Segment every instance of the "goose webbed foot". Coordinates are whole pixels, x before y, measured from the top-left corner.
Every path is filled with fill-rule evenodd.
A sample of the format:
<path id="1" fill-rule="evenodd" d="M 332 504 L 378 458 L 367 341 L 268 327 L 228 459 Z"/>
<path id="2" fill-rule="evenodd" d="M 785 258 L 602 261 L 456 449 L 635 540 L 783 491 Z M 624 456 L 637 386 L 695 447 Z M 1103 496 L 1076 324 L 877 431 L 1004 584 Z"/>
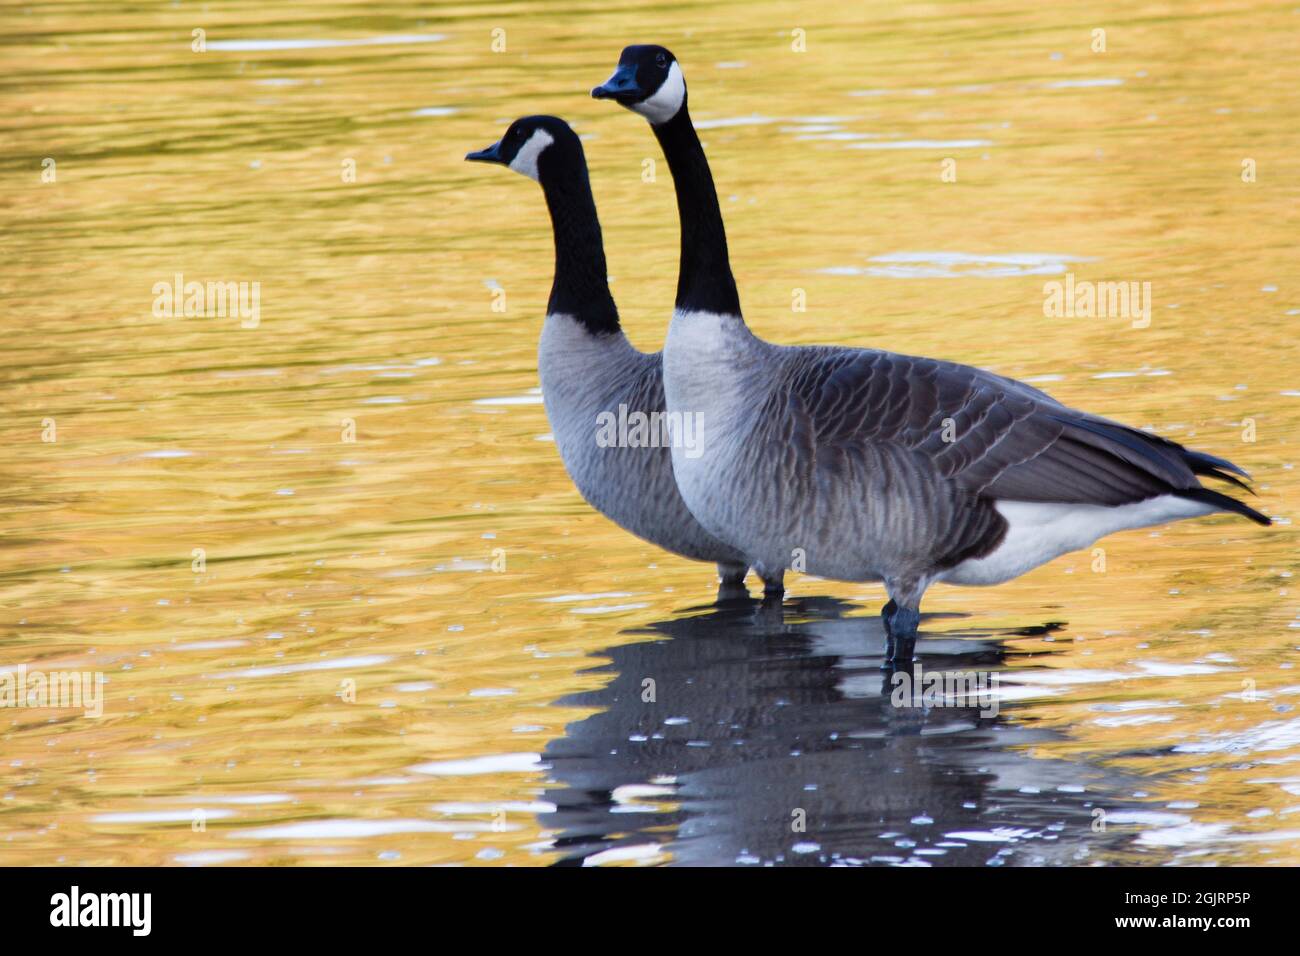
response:
<path id="1" fill-rule="evenodd" d="M 881 611 L 887 636 L 886 651 L 882 669 L 891 672 L 910 665 L 913 659 L 920 618 L 919 608 L 901 606 L 892 598 Z"/>
<path id="2" fill-rule="evenodd" d="M 881 697 L 891 697 L 897 684 L 894 675 L 899 674 L 905 674 L 912 678 L 915 677 L 916 662 L 913 658 L 901 659 L 891 659 L 887 657 L 882 663 L 880 667 L 885 676 L 882 684 Z"/>
<path id="3" fill-rule="evenodd" d="M 721 586 L 743 586 L 749 567 L 744 564 L 724 562 L 718 562 L 717 567 L 717 572 Z"/>
<path id="4" fill-rule="evenodd" d="M 720 581 L 716 598 L 716 604 L 721 605 L 745 601 L 749 599 L 749 593 L 743 582 L 730 584 Z"/>
<path id="5" fill-rule="evenodd" d="M 781 607 L 784 597 L 784 572 L 773 575 L 761 575 L 764 585 L 764 590 L 763 605 Z"/>
<path id="6" fill-rule="evenodd" d="M 749 569 L 747 565 L 723 563 L 718 563 L 717 568 L 719 580 L 717 599 L 718 604 L 749 598 L 749 592 L 744 582 Z"/>

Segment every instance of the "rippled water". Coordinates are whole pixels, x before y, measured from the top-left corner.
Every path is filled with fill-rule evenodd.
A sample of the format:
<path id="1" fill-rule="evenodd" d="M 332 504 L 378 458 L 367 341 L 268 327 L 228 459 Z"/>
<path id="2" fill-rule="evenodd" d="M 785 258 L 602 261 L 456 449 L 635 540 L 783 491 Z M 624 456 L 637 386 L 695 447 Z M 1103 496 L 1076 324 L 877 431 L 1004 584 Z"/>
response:
<path id="1" fill-rule="evenodd" d="M 31 706 L 0 711 L 0 863 L 35 863 L 1007 863 L 1300 863 L 1300 603 L 1292 592 L 1300 349 L 1297 11 L 1273 4 L 1098 5 L 1091 15 L 994 1 L 973 7 L 824 4 L 683 3 L 649 18 L 638 5 L 207 4 L 35 3 L 9 7 L 1 23 L 4 380 L 0 671 L 103 673 L 103 716 Z M 628 42 L 663 41 L 681 57 L 720 190 L 745 309 L 755 331 L 774 341 L 869 344 L 974 363 L 1039 384 L 1064 400 L 1232 458 L 1253 471 L 1271 530 L 1224 516 L 1106 539 L 1104 557 L 1070 555 L 1000 589 L 932 589 L 919 650 L 923 667 L 997 675 L 996 706 L 892 707 L 880 669 L 879 588 L 793 576 L 784 620 L 743 603 L 714 607 L 712 570 L 657 552 L 590 512 L 562 472 L 537 393 L 535 345 L 550 279 L 551 239 L 536 186 L 462 161 L 521 113 L 557 112 L 584 134 L 624 323 L 639 346 L 659 347 L 675 285 L 677 233 L 671 179 L 643 122 L 587 96 Z M 1044 317 L 1044 283 L 1069 271 L 1082 281 L 1151 282 L 1151 321 Z M 155 285 L 183 281 L 259 282 L 258 318 L 154 315 Z"/>

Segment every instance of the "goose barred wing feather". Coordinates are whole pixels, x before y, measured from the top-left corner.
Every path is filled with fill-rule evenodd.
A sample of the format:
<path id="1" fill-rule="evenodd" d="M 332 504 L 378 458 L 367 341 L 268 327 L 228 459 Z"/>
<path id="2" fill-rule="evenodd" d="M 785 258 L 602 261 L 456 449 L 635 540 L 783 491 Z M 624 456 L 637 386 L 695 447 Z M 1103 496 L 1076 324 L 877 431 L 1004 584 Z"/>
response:
<path id="1" fill-rule="evenodd" d="M 787 423 L 785 437 L 816 457 L 831 460 L 864 445 L 888 445 L 907 450 L 927 463 L 923 471 L 948 480 L 971 495 L 991 499 L 1116 505 L 1143 500 L 1159 494 L 1200 488 L 1185 451 L 1177 444 L 1110 421 L 1071 410 L 1035 388 L 972 367 L 878 350 L 802 349 L 789 370 L 788 411 L 795 420 Z M 898 458 L 884 455 L 878 461 L 887 466 Z"/>

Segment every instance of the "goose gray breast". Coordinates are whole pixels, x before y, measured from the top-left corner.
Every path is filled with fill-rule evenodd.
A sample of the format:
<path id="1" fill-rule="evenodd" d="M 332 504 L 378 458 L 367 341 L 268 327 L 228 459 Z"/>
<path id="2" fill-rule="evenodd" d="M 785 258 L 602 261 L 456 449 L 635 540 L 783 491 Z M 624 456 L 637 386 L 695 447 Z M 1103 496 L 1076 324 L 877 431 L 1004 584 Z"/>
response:
<path id="1" fill-rule="evenodd" d="M 660 353 L 644 353 L 634 348 L 621 332 L 593 337 L 571 316 L 551 314 L 546 318 L 539 348 L 538 364 L 545 408 L 564 467 L 586 502 L 626 531 L 683 557 L 738 566 L 744 561 L 738 551 L 705 531 L 683 502 L 674 479 L 669 446 L 661 443 L 662 428 L 647 437 L 656 443 L 604 443 L 597 438 L 602 421 L 617 421 L 620 414 L 643 416 L 647 420 L 666 411 Z M 722 571 L 729 578 L 743 572 L 743 568 Z"/>
<path id="2" fill-rule="evenodd" d="M 649 417 L 665 411 L 661 355 L 640 353 L 625 338 L 608 285 L 603 242 L 581 141 L 566 122 L 551 116 L 530 116 L 516 120 L 496 145 L 468 154 L 467 159 L 504 165 L 541 183 L 550 213 L 556 254 L 554 278 L 539 350 L 539 368 L 546 411 L 567 471 L 586 500 L 622 528 L 669 551 L 693 559 L 717 562 L 724 589 L 741 586 L 748 567 L 739 551 L 708 533 L 688 510 L 675 484 L 669 450 L 660 444 L 603 443 L 598 437 L 602 416 L 635 413 Z"/>

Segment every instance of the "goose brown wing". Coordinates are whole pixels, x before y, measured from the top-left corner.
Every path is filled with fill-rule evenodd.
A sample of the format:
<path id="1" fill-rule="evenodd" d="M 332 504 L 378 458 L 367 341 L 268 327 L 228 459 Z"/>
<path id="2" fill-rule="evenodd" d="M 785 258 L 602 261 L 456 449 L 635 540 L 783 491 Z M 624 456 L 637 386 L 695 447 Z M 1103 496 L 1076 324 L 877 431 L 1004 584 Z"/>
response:
<path id="1" fill-rule="evenodd" d="M 807 417 L 786 426 L 794 434 L 802 434 L 815 455 L 832 457 L 863 445 L 887 445 L 910 451 L 920 462 L 909 463 L 971 495 L 991 499 L 1116 505 L 1143 500 L 1159 494 L 1202 491 L 1195 473 L 1215 473 L 1196 466 L 1200 458 L 1237 471 L 1231 464 L 1190 452 L 1175 443 L 1111 421 L 1072 410 L 1032 387 L 969 366 L 872 350 L 804 349 L 789 368 L 787 414 Z M 899 461 L 895 455 L 878 458 L 883 468 Z"/>

